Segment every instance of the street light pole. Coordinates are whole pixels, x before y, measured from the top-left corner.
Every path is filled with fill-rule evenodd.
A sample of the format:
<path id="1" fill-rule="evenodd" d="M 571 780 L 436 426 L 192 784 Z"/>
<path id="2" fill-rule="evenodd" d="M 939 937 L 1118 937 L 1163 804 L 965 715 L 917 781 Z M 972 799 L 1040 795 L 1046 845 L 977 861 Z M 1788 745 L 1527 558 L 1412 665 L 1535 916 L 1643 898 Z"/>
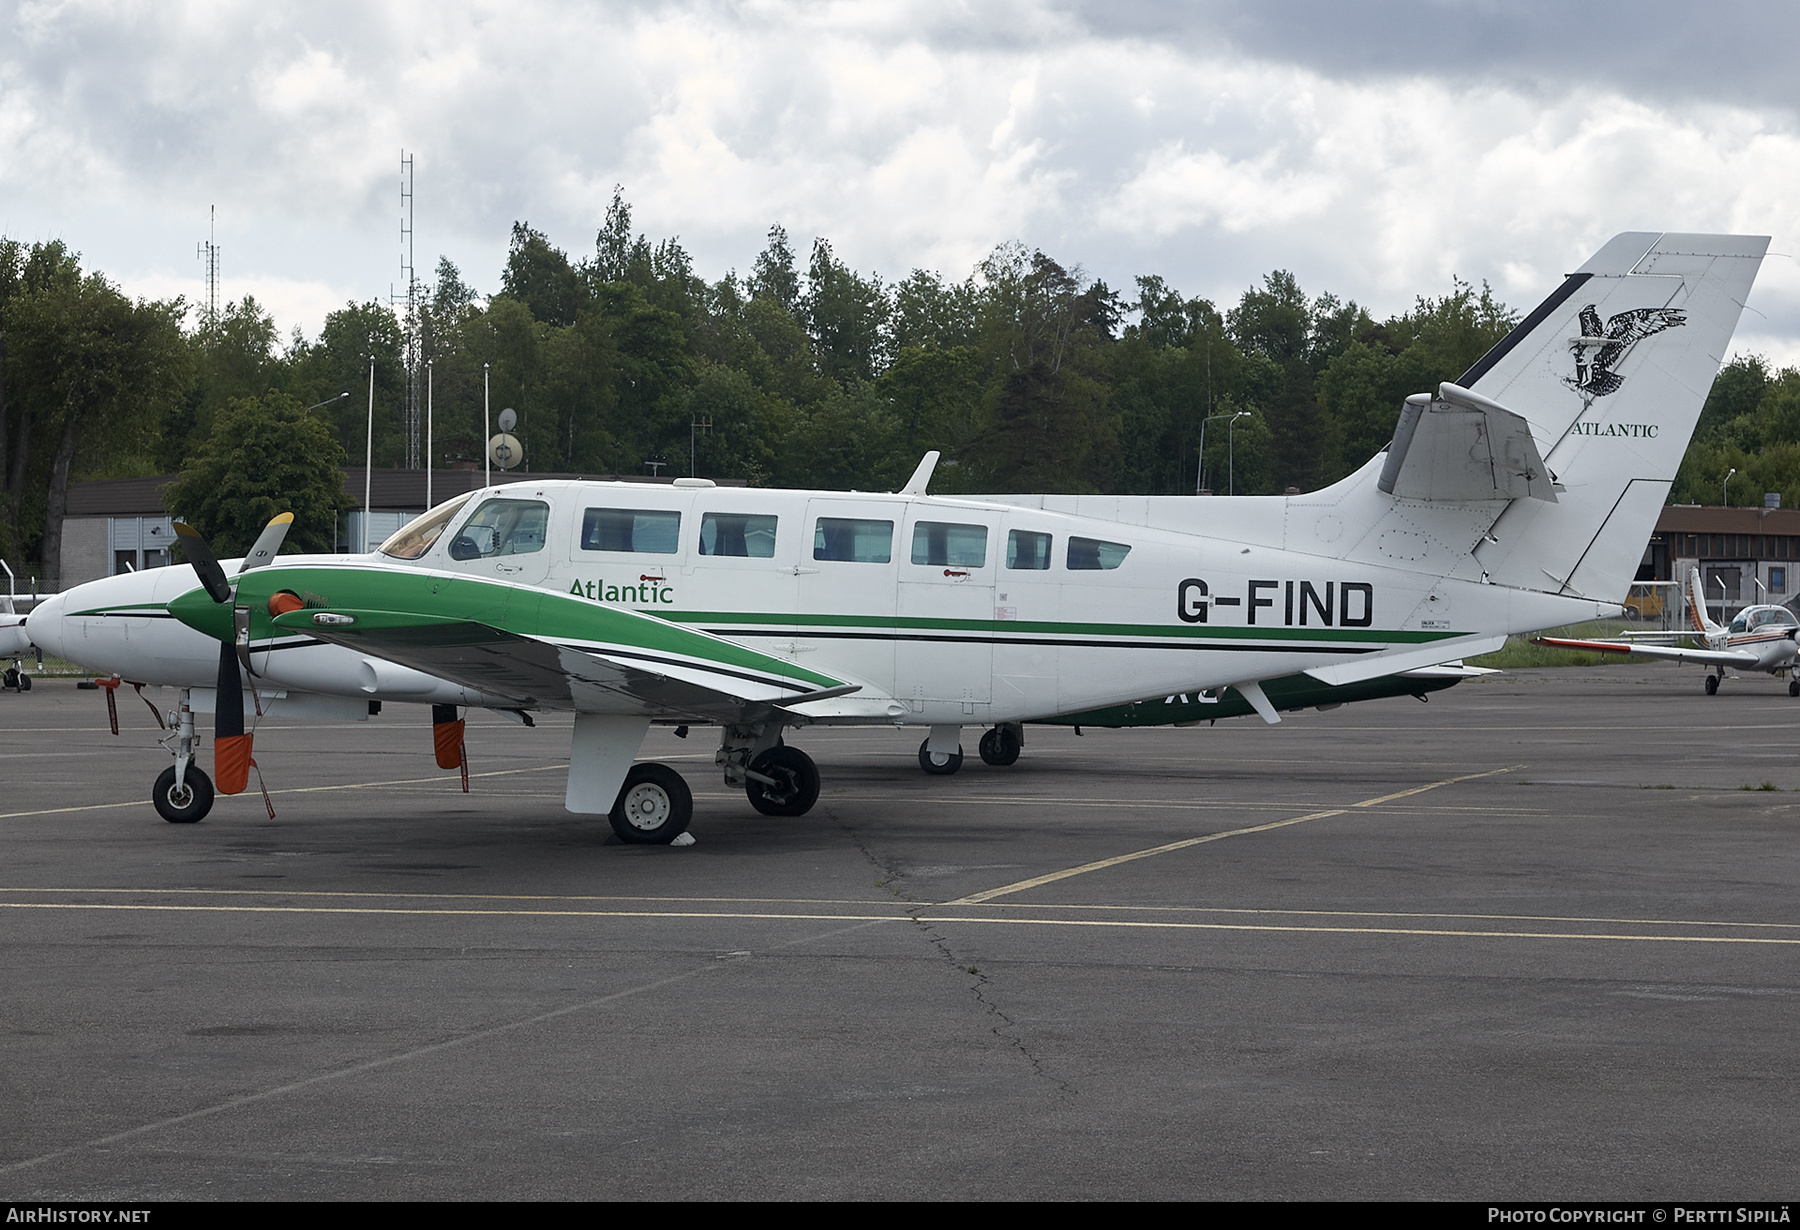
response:
<path id="1" fill-rule="evenodd" d="M 432 453 L 433 449 L 432 436 L 432 360 L 427 360 L 428 387 L 427 408 L 426 492 L 426 509 L 432 508 Z"/>
<path id="2" fill-rule="evenodd" d="M 362 534 L 362 553 L 367 555 L 369 548 L 369 521 L 372 486 L 372 437 L 373 415 L 373 391 L 375 368 L 374 356 L 370 355 L 368 395 L 368 422 L 365 452 L 365 498 L 363 503 Z"/>
<path id="3" fill-rule="evenodd" d="M 1204 444 L 1207 424 L 1221 419 L 1230 420 L 1234 423 L 1237 418 L 1246 417 L 1250 412 L 1239 412 L 1215 415 L 1203 418 L 1200 436 L 1200 459 L 1196 477 L 1196 494 L 1201 494 L 1204 489 Z"/>
<path id="4" fill-rule="evenodd" d="M 1235 495 L 1234 456 L 1234 444 L 1235 422 L 1240 418 L 1249 416 L 1249 412 L 1238 412 L 1228 424 L 1228 495 Z"/>
<path id="5" fill-rule="evenodd" d="M 491 467 L 489 455 L 489 441 L 491 434 L 489 386 L 489 364 L 484 363 L 484 433 L 481 445 L 484 457 L 484 486 L 491 486 Z"/>
<path id="6" fill-rule="evenodd" d="M 1722 496 L 1723 506 L 1729 507 L 1729 503 L 1728 488 L 1730 479 L 1737 471 L 1734 466 L 1729 471 L 1722 485 Z"/>

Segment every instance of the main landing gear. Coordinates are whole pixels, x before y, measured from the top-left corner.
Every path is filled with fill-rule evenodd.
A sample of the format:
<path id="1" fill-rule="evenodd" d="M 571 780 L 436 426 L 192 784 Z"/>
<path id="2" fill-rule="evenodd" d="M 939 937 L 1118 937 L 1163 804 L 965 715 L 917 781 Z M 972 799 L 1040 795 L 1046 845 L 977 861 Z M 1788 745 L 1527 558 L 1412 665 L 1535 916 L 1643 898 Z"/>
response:
<path id="1" fill-rule="evenodd" d="M 10 689 L 22 692 L 32 689 L 32 678 L 25 673 L 21 662 L 15 660 L 12 666 L 0 673 L 0 690 Z"/>
<path id="2" fill-rule="evenodd" d="M 636 763 L 630 769 L 608 819 L 620 841 L 630 844 L 669 844 L 689 827 L 692 816 L 692 795 L 684 780 L 670 766 L 654 763 Z"/>
<path id="3" fill-rule="evenodd" d="M 1021 724 L 1008 722 L 999 724 L 985 732 L 978 743 L 978 751 L 983 762 L 991 766 L 1002 767 L 1016 763 L 1021 753 L 1025 741 Z M 946 752 L 941 749 L 952 737 L 960 739 L 960 732 L 950 736 L 948 727 L 942 732 L 944 737 L 939 740 L 940 750 L 932 751 L 932 737 L 920 744 L 918 756 L 921 769 L 929 775 L 949 775 L 955 773 L 962 767 L 964 755 L 959 741 L 954 752 Z"/>
<path id="4" fill-rule="evenodd" d="M 1720 681 L 1720 676 L 1709 672 L 1705 677 L 1704 685 L 1705 693 L 1710 696 L 1716 694 L 1718 690 Z"/>

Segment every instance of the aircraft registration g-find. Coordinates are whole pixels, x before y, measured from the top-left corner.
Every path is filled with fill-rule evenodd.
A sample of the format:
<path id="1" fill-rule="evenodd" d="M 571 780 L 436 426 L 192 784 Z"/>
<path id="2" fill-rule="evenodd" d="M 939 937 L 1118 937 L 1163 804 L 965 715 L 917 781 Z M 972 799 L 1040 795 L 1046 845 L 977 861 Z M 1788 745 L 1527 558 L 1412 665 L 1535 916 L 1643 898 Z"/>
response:
<path id="1" fill-rule="evenodd" d="M 672 486 L 532 481 L 482 490 L 434 509 L 365 557 L 275 556 L 279 525 L 230 576 L 188 527 L 181 527 L 194 568 L 174 567 L 91 583 L 43 603 L 26 625 L 39 646 L 127 680 L 182 688 L 171 741 L 177 762 L 158 779 L 153 801 L 168 820 L 199 819 L 213 788 L 194 762 L 194 711 L 215 710 L 215 771 L 225 792 L 245 789 L 252 736 L 243 730 L 246 686 L 260 711 L 360 715 L 376 699 L 433 704 L 440 766 L 464 765 L 459 707 L 574 712 L 566 807 L 606 815 L 625 841 L 670 842 L 689 826 L 692 796 L 673 768 L 634 762 L 649 724 L 718 726 L 723 777 L 764 814 L 803 815 L 820 791 L 815 762 L 783 736 L 816 724 L 928 726 L 920 763 L 942 772 L 960 763 L 962 729 L 985 726 L 984 760 L 1016 757 L 1021 727 L 1176 694 L 1235 695 L 1272 723 L 1297 688 L 1356 690 L 1500 647 L 1504 637 L 1612 614 L 1625 595 L 1769 242 L 1763 237 L 1628 232 L 1612 239 L 1456 382 L 1406 398 L 1390 445 L 1345 480 L 1307 495 L 1238 498 L 1063 496 L 931 497 L 932 453 L 898 494 L 726 489 L 689 479 Z"/>

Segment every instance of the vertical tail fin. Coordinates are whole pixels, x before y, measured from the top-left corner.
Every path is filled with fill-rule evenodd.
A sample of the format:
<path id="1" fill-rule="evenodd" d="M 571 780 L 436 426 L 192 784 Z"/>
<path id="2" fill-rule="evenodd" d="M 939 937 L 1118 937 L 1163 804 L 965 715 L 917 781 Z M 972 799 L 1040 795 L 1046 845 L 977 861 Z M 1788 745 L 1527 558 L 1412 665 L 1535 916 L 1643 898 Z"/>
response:
<path id="1" fill-rule="evenodd" d="M 1616 601 L 1625 596 L 1768 245 L 1767 237 L 1629 233 L 1614 238 L 1457 382 L 1525 420 L 1554 488 L 1555 498 L 1512 498 L 1474 554 L 1495 584 Z"/>
<path id="2" fill-rule="evenodd" d="M 1710 638 L 1725 631 L 1723 627 L 1711 620 L 1707 611 L 1701 574 L 1698 568 L 1690 568 L 1687 579 L 1689 619 L 1696 633 L 1704 638 Z"/>

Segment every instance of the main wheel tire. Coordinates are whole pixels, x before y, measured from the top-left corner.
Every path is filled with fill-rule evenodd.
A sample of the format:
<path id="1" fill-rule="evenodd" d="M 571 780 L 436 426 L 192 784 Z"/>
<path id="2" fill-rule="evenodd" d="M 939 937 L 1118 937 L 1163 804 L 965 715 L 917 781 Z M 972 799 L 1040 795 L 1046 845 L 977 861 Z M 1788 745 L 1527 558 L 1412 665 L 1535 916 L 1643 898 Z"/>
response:
<path id="1" fill-rule="evenodd" d="M 21 672 L 12 668 L 6 668 L 0 675 L 0 690 L 9 689 L 18 689 Z"/>
<path id="2" fill-rule="evenodd" d="M 152 801 L 158 813 L 169 823 L 186 824 L 198 822 L 208 814 L 214 802 L 214 787 L 208 776 L 197 766 L 190 764 L 187 769 L 184 784 L 178 788 L 175 768 L 172 764 L 158 777 L 153 788 Z"/>
<path id="3" fill-rule="evenodd" d="M 1705 693 L 1710 696 L 1717 693 L 1719 685 L 1719 677 L 1709 673 L 1705 678 Z"/>
<path id="4" fill-rule="evenodd" d="M 747 797 L 753 808 L 763 815 L 794 817 L 806 814 L 816 802 L 820 789 L 820 775 L 812 758 L 797 748 L 779 745 L 762 753 L 749 765 L 752 771 L 775 779 L 780 785 L 770 786 L 751 778 L 746 785 Z"/>
<path id="5" fill-rule="evenodd" d="M 1792 697 L 1800 697 L 1800 680 L 1791 680 L 1788 686 L 1788 694 Z"/>
<path id="6" fill-rule="evenodd" d="M 977 748 L 983 762 L 992 766 L 1007 766 L 1016 762 L 1021 754 L 1022 743 L 1017 733 L 1009 727 L 997 726 L 984 733 Z"/>
<path id="7" fill-rule="evenodd" d="M 692 795 L 686 783 L 675 770 L 658 763 L 640 763 L 632 765 L 609 816 L 610 825 L 621 841 L 631 844 L 669 844 L 689 827 L 692 816 Z"/>
<path id="8" fill-rule="evenodd" d="M 935 755 L 929 751 L 930 738 L 920 744 L 918 758 L 921 769 L 929 775 L 948 775 L 956 773 L 963 764 L 963 754 L 960 745 L 955 753 L 947 757 Z"/>
<path id="9" fill-rule="evenodd" d="M 32 678 L 20 671 L 19 679 L 17 687 L 20 692 L 31 690 L 32 686 Z"/>

